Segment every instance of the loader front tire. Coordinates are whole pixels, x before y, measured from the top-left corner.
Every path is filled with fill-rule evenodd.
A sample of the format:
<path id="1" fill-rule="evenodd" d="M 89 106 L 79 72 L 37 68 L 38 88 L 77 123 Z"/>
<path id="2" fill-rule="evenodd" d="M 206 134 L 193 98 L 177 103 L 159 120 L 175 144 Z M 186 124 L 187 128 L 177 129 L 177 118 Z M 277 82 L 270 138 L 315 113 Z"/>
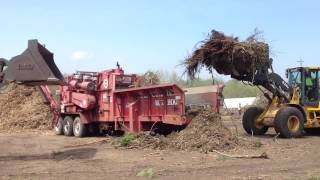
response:
<path id="1" fill-rule="evenodd" d="M 304 119 L 303 115 L 300 110 L 294 107 L 282 107 L 277 113 L 274 122 L 274 127 L 276 132 L 279 133 L 281 137 L 286 138 L 295 138 L 300 137 L 303 135 L 304 127 Z"/>
<path id="2" fill-rule="evenodd" d="M 87 127 L 85 123 L 84 125 L 81 121 L 80 117 L 76 117 L 74 120 L 73 125 L 73 130 L 74 136 L 79 137 L 83 137 L 85 136 L 87 132 Z"/>
<path id="3" fill-rule="evenodd" d="M 268 127 L 261 124 L 257 122 L 258 117 L 263 113 L 264 109 L 260 107 L 256 106 L 252 106 L 248 108 L 244 113 L 242 121 L 243 127 L 248 134 L 253 135 L 263 135 L 268 131 Z"/>
<path id="4" fill-rule="evenodd" d="M 63 119 L 60 117 L 58 120 L 57 124 L 54 126 L 54 131 L 56 135 L 63 135 Z"/>
<path id="5" fill-rule="evenodd" d="M 70 116 L 66 116 L 64 119 L 63 127 L 63 131 L 65 136 L 73 136 L 73 118 Z"/>

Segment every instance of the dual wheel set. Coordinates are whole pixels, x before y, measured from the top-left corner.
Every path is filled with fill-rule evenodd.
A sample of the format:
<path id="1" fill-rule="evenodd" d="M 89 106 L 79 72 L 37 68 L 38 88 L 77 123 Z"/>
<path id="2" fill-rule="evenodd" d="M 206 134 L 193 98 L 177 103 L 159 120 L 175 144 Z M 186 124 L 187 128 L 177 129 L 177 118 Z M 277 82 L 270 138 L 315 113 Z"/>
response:
<path id="1" fill-rule="evenodd" d="M 86 124 L 81 123 L 80 117 L 78 116 L 66 116 L 63 118 L 59 118 L 57 125 L 54 128 L 55 134 L 58 135 L 73 136 L 80 137 L 84 137 L 87 133 L 88 129 Z"/>
<path id="2" fill-rule="evenodd" d="M 294 138 L 301 137 L 304 133 L 304 125 L 305 119 L 301 111 L 297 108 L 288 106 L 283 106 L 277 113 L 274 119 L 273 126 L 277 134 L 284 138 Z M 264 109 L 260 107 L 256 106 L 251 106 L 253 107 L 248 108 L 245 113 L 244 113 L 242 122 L 243 126 L 243 127 L 248 134 L 253 135 L 261 135 L 265 134 L 268 130 L 269 127 L 262 124 L 257 121 L 258 117 L 264 112 Z"/>

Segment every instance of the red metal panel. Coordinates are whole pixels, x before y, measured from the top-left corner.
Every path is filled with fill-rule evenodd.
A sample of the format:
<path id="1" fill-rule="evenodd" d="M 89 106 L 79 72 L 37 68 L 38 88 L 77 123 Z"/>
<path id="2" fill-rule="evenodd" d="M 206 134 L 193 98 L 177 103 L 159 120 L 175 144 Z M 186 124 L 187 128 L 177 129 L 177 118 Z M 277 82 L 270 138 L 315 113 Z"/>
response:
<path id="1" fill-rule="evenodd" d="M 193 108 L 193 107 L 197 108 L 201 107 L 208 108 L 208 107 L 212 108 L 215 112 L 219 112 L 220 104 L 222 96 L 222 93 L 224 86 L 223 84 L 217 84 L 219 85 L 215 85 L 199 87 L 185 88 L 186 92 L 186 105 L 189 107 Z"/>
<path id="2" fill-rule="evenodd" d="M 117 107 L 121 107 L 117 112 L 117 116 L 125 121 L 134 122 L 160 122 L 170 124 L 179 125 L 183 125 L 187 123 L 184 112 L 184 93 L 178 86 L 170 84 L 172 85 L 162 85 L 152 86 L 144 88 L 132 88 L 123 90 L 115 91 L 115 97 L 119 100 L 115 103 Z M 136 108 L 131 108 L 134 106 Z"/>
<path id="3" fill-rule="evenodd" d="M 96 100 L 95 96 L 88 94 L 73 92 L 72 95 L 72 102 L 76 105 L 80 107 L 81 109 L 86 110 L 90 110 L 96 107 Z"/>

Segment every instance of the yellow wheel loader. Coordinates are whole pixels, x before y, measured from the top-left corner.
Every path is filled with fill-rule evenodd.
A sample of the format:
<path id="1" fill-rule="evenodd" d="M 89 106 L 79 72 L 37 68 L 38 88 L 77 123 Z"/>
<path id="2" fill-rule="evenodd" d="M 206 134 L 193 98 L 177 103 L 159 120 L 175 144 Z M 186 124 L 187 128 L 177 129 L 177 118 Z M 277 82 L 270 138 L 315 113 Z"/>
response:
<path id="1" fill-rule="evenodd" d="M 215 70 L 218 74 L 229 75 L 235 79 L 257 87 L 262 87 L 270 92 L 264 95 L 269 99 L 269 103 L 267 107 L 251 107 L 246 110 L 243 117 L 243 127 L 248 134 L 259 135 L 265 134 L 269 127 L 273 127 L 279 135 L 286 138 L 301 137 L 305 131 L 320 127 L 319 122 L 320 118 L 319 93 L 319 76 L 320 67 L 300 67 L 287 70 L 288 82 L 272 70 L 272 60 L 269 56 L 269 45 L 262 41 L 256 36 L 260 33 L 255 33 L 242 42 L 237 37 L 227 36 L 220 31 L 212 30 L 209 38 L 205 39 L 183 63 L 186 69 L 186 73 L 192 78 L 204 67 L 211 73 Z"/>
<path id="2" fill-rule="evenodd" d="M 284 81 L 278 74 L 269 71 L 272 69 L 270 62 L 269 66 L 264 66 L 257 70 L 252 81 L 253 85 L 262 86 L 271 92 L 272 96 L 266 93 L 265 96 L 269 99 L 269 103 L 267 107 L 251 106 L 244 112 L 242 123 L 243 123 L 243 127 L 248 134 L 257 135 L 262 135 L 266 133 L 269 127 L 273 127 L 280 136 L 284 138 L 294 138 L 303 136 L 304 132 L 316 128 L 320 128 L 320 107 L 319 102 L 320 96 L 320 67 L 300 67 L 289 69 L 287 70 L 286 74 L 288 82 Z M 246 80 L 246 77 L 234 77 L 239 80 Z"/>

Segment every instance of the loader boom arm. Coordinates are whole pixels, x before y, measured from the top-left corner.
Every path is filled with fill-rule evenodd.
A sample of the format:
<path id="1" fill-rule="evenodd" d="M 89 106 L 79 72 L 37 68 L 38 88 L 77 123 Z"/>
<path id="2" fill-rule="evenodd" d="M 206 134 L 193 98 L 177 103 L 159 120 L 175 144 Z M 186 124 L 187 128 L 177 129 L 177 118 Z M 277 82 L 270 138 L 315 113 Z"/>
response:
<path id="1" fill-rule="evenodd" d="M 59 104 L 55 99 L 49 87 L 50 86 L 44 85 L 40 86 L 39 85 L 39 89 L 41 93 L 44 100 L 44 103 L 49 105 L 53 114 L 52 126 L 56 125 L 57 122 L 60 117 L 60 109 Z"/>
<path id="2" fill-rule="evenodd" d="M 257 68 L 253 75 L 251 76 L 240 76 L 232 75 L 231 77 L 238 80 L 248 82 L 255 86 L 262 86 L 274 95 L 280 97 L 289 102 L 288 95 L 289 91 L 290 93 L 290 88 L 287 82 L 278 74 L 273 71 L 272 64 L 272 59 L 270 59 L 270 61 L 264 65 Z M 268 97 L 266 97 L 270 100 L 272 99 Z"/>

